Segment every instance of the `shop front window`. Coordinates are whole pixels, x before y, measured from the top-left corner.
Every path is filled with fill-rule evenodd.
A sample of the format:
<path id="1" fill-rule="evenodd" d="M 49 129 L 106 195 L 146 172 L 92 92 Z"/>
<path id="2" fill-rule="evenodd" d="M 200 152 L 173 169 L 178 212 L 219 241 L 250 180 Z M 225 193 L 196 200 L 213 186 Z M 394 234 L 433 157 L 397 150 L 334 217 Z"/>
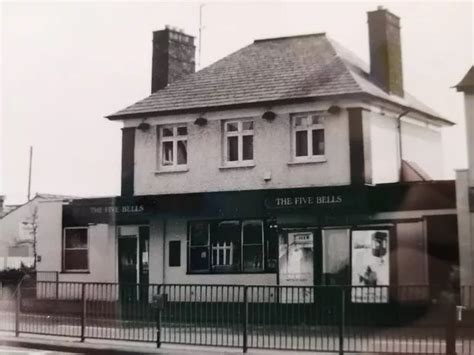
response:
<path id="1" fill-rule="evenodd" d="M 255 272 L 274 271 L 276 267 L 274 260 L 276 259 L 276 248 L 265 248 L 265 223 L 261 220 L 226 220 L 228 221 L 205 222 L 191 222 L 189 232 L 188 270 L 191 272 L 230 273 L 237 272 L 245 272 L 250 273 Z M 267 246 L 276 244 L 267 239 Z"/>

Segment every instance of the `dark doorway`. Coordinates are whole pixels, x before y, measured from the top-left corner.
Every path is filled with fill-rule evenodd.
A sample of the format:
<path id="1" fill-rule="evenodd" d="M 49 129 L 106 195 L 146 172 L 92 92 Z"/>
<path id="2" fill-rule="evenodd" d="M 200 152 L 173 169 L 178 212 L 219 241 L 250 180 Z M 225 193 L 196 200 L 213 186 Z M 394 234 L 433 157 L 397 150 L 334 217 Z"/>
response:
<path id="1" fill-rule="evenodd" d="M 120 297 L 122 301 L 132 302 L 137 300 L 137 267 L 137 237 L 122 237 L 118 239 L 118 256 L 119 262 L 118 269 L 120 288 Z"/>

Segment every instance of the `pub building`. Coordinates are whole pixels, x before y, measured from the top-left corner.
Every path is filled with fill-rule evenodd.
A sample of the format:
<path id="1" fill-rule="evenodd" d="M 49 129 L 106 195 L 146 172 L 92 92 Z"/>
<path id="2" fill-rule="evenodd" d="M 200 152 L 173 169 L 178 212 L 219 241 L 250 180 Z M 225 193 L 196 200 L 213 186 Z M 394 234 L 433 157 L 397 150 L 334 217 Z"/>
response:
<path id="1" fill-rule="evenodd" d="M 51 222 L 42 228 L 38 237 L 39 271 L 60 271 L 59 281 L 108 282 L 151 284 L 345 285 L 417 285 L 446 284 L 452 267 L 458 264 L 455 183 L 442 180 L 442 150 L 441 129 L 453 124 L 407 93 L 403 85 L 399 18 L 385 9 L 368 12 L 370 55 L 370 68 L 324 33 L 258 40 L 196 73 L 194 37 L 169 27 L 153 33 L 152 94 L 148 97 L 106 118 L 123 123 L 121 195 L 116 197 L 68 200 L 48 204 L 40 218 Z"/>

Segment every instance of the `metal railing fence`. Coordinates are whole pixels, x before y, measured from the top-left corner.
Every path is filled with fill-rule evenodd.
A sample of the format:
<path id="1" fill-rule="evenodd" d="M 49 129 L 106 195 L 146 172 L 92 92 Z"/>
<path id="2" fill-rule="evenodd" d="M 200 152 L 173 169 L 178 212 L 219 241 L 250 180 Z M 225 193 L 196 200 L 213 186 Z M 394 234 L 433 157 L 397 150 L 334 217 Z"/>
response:
<path id="1" fill-rule="evenodd" d="M 83 341 L 87 338 L 124 340 L 163 343 L 184 344 L 242 348 L 244 352 L 249 348 L 307 351 L 377 353 L 474 354 L 474 309 L 472 302 L 474 287 L 463 287 L 457 292 L 426 286 L 289 286 L 160 284 L 147 285 L 133 284 L 36 281 L 21 286 L 7 308 L 0 307 L 0 329 L 24 333 L 77 337 Z M 457 319 L 460 308 L 455 307 L 460 304 L 469 307 L 462 313 L 463 319 Z"/>

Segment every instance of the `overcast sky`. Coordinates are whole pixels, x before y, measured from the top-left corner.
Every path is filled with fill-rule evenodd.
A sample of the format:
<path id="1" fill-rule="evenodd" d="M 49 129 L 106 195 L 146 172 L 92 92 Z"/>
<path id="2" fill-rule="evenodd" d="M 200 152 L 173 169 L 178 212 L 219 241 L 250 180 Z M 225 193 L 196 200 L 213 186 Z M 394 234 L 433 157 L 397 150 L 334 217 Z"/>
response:
<path id="1" fill-rule="evenodd" d="M 120 193 L 121 125 L 102 118 L 150 94 L 152 31 L 164 28 L 167 24 L 182 28 L 185 32 L 197 36 L 199 25 L 199 2 L 69 2 L 29 3 L 16 1 L 1 3 L 1 59 L 0 194 L 6 194 L 8 204 L 26 201 L 29 145 L 34 146 L 32 193 L 52 193 L 83 196 L 115 195 Z M 456 127 L 444 129 L 444 167 L 446 178 L 453 178 L 453 169 L 466 167 L 463 96 L 452 89 L 473 63 L 473 7 L 471 2 L 406 1 L 402 2 L 279 2 L 266 2 L 209 2 L 203 7 L 202 66 L 206 66 L 259 38 L 325 32 L 368 62 L 367 12 L 381 4 L 401 18 L 403 66 L 405 89 L 449 119 L 457 123 Z"/>

